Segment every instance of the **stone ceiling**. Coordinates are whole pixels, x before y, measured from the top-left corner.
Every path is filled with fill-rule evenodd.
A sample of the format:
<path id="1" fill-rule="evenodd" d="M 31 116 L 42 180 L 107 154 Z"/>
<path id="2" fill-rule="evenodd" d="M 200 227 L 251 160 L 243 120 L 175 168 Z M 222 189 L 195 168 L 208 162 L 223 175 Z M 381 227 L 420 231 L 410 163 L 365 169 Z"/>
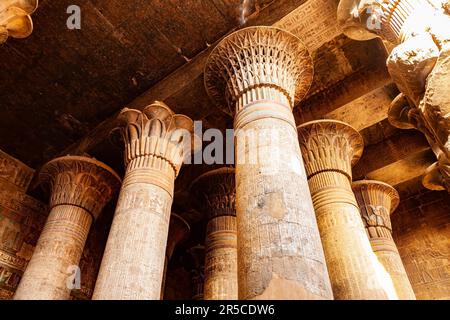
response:
<path id="1" fill-rule="evenodd" d="M 31 37 L 22 40 L 10 39 L 0 50 L 0 137 L 1 148 L 35 168 L 59 153 L 86 134 L 96 125 L 172 72 L 185 64 L 228 32 L 243 23 L 240 0 L 192 0 L 188 1 L 170 0 L 135 0 L 131 1 L 115 0 L 43 0 L 33 15 L 35 29 Z M 79 5 L 82 13 L 82 30 L 70 30 L 65 26 L 69 15 L 65 12 L 70 5 Z M 245 9 L 245 16 L 255 15 L 272 1 L 250 1 Z"/>

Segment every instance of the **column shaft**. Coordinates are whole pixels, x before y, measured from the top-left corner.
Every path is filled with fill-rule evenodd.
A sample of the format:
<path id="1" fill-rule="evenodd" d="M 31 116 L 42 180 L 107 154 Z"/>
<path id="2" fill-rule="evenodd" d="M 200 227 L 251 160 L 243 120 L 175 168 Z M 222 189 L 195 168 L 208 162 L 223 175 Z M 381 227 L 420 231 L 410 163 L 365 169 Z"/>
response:
<path id="1" fill-rule="evenodd" d="M 71 291 L 80 280 L 81 275 L 79 265 L 80 260 L 93 219 L 98 217 L 104 206 L 108 202 L 119 187 L 120 179 L 113 170 L 102 163 L 90 158 L 75 156 L 66 156 L 51 161 L 42 168 L 39 177 L 41 181 L 49 183 L 51 187 L 50 206 L 51 210 L 32 257 L 15 294 L 14 299 L 21 300 L 56 300 L 69 299 Z"/>
<path id="2" fill-rule="evenodd" d="M 185 148 L 191 144 L 190 137 L 193 130 L 193 121 L 185 116 L 174 114 L 167 106 L 160 102 L 156 102 L 140 111 L 126 108 L 120 113 L 121 131 L 125 141 L 125 156 L 126 172 L 118 202 L 93 295 L 93 299 L 108 300 L 159 300 L 161 295 L 169 222 L 173 197 L 174 182 L 185 156 Z"/>
<path id="3" fill-rule="evenodd" d="M 378 276 L 376 257 L 373 253 L 360 217 L 359 210 L 350 185 L 348 178 L 338 172 L 325 172 L 316 175 L 310 179 L 310 186 L 316 211 L 317 219 L 327 262 L 335 299 L 345 300 L 350 299 L 387 299 L 388 297 Z"/>
<path id="4" fill-rule="evenodd" d="M 381 299 L 396 298 L 394 289 L 387 276 L 372 250 L 359 214 L 359 209 L 351 187 L 351 167 L 360 157 L 363 147 L 363 141 L 358 132 L 346 124 L 337 121 L 327 120 L 320 120 L 307 123 L 298 127 L 301 147 L 309 179 L 309 183 L 325 254 L 335 299 Z"/>
<path id="5" fill-rule="evenodd" d="M 236 140 L 237 155 L 236 174 L 236 204 L 238 227 L 239 295 L 240 299 L 325 299 L 330 297 L 328 276 L 308 185 L 298 144 L 298 137 L 293 124 L 293 119 L 289 122 L 280 119 L 264 118 L 249 123 L 241 129 L 248 133 L 254 132 L 260 136 L 249 143 L 238 132 Z M 257 157 L 258 164 L 251 164 L 251 157 Z M 263 109 L 271 108 L 266 103 L 258 105 Z M 260 134 L 265 131 L 268 135 Z M 245 159 L 239 158 L 243 154 Z"/>
<path id="6" fill-rule="evenodd" d="M 204 295 L 205 300 L 238 300 L 237 261 L 237 245 L 236 220 L 236 216 L 221 216 L 213 218 L 209 221 L 207 227 L 205 262 L 205 272 Z"/>
<path id="7" fill-rule="evenodd" d="M 235 116 L 234 124 L 236 148 L 236 207 L 238 238 L 238 265 L 239 299 L 331 299 L 332 295 L 318 230 L 306 177 L 300 154 L 292 109 L 306 94 L 312 82 L 313 66 L 310 55 L 301 41 L 291 34 L 280 29 L 267 27 L 253 27 L 240 30 L 226 37 L 212 52 L 205 69 L 205 83 L 209 95 L 228 112 Z"/>
<path id="8" fill-rule="evenodd" d="M 168 191 L 150 182 L 145 182 L 144 178 L 148 172 L 145 168 L 127 171 L 120 193 L 116 210 L 101 265 L 94 292 L 93 299 L 112 300 L 118 299 L 131 300 L 139 300 L 143 299 L 156 300 L 160 299 L 162 279 L 163 274 L 169 222 L 171 212 L 172 196 Z"/>
<path id="9" fill-rule="evenodd" d="M 91 215 L 85 210 L 81 208 L 69 205 L 60 205 L 53 208 L 50 213 L 48 219 L 40 237 L 31 260 L 21 281 L 15 295 L 15 299 L 30 300 L 36 299 L 49 300 L 67 299 L 70 295 L 72 282 L 75 278 L 76 272 L 92 221 Z"/>
<path id="10" fill-rule="evenodd" d="M 360 213 L 364 224 L 372 247 L 379 261 L 391 278 L 397 294 L 398 298 L 404 300 L 415 300 L 415 295 L 395 243 L 392 236 L 392 229 L 390 215 L 396 208 L 399 202 L 399 196 L 396 190 L 389 185 L 378 181 L 363 180 L 355 182 L 352 186 L 360 209 Z"/>

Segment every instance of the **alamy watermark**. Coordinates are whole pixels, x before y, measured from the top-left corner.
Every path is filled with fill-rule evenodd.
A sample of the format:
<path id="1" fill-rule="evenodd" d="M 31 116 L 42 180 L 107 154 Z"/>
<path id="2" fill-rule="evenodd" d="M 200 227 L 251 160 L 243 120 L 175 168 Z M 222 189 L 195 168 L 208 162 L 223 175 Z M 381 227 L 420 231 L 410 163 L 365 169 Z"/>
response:
<path id="1" fill-rule="evenodd" d="M 74 29 L 80 30 L 81 28 L 81 8 L 77 5 L 70 5 L 69 7 L 68 5 L 66 12 L 69 16 L 66 23 L 68 29 L 71 30 L 76 30 Z"/>

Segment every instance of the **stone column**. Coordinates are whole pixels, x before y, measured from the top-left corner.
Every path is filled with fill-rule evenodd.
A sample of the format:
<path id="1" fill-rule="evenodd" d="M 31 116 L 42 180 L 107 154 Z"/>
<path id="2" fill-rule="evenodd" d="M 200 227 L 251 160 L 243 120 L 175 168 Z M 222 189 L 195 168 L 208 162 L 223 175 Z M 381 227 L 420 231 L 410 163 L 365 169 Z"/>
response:
<path id="1" fill-rule="evenodd" d="M 188 223 L 180 216 L 172 212 L 169 224 L 169 230 L 165 257 L 163 279 L 161 289 L 161 300 L 164 296 L 165 283 L 168 264 L 173 254 L 174 250 L 177 245 L 188 237 L 190 231 L 190 227 Z"/>
<path id="2" fill-rule="evenodd" d="M 373 249 L 379 261 L 384 267 L 391 278 L 397 293 L 399 299 L 406 300 L 415 300 L 415 295 L 395 243 L 392 236 L 392 229 L 390 215 L 397 207 L 400 200 L 397 191 L 391 186 L 379 181 L 365 180 L 354 182 L 352 186 L 360 211 L 365 228 Z"/>
<path id="3" fill-rule="evenodd" d="M 76 277 L 79 270 L 78 266 L 88 233 L 93 220 L 97 218 L 105 205 L 119 188 L 120 184 L 120 179 L 114 171 L 103 163 L 90 158 L 78 156 L 65 156 L 51 161 L 44 166 L 40 173 L 40 180 L 49 184 L 51 188 L 50 206 L 51 210 L 34 252 L 15 294 L 14 299 L 19 300 L 63 300 L 69 298 L 72 287 L 72 282 Z"/>
<path id="4" fill-rule="evenodd" d="M 322 241 L 335 299 L 380 299 L 395 298 L 395 292 L 391 283 L 386 282 L 386 272 L 382 272 L 382 267 L 373 252 L 360 217 L 359 208 L 351 188 L 352 174 L 351 168 L 361 156 L 363 149 L 363 139 L 357 131 L 345 123 L 331 120 L 321 120 L 306 123 L 298 127 L 300 145 L 304 159 Z"/>
<path id="5" fill-rule="evenodd" d="M 313 75 L 313 63 L 307 49 L 299 39 L 290 33 L 273 27 L 250 27 L 235 32 L 221 41 L 211 54 L 205 67 L 205 83 L 207 91 L 212 99 L 234 117 L 236 149 L 236 201 L 238 240 L 238 266 L 239 299 L 331 299 L 332 295 L 325 260 L 303 165 L 300 154 L 292 109 L 297 101 L 305 96 L 311 84 Z"/>
<path id="6" fill-rule="evenodd" d="M 185 149 L 191 147 L 191 135 L 193 131 L 193 121 L 186 116 L 174 114 L 167 106 L 160 102 L 156 102 L 141 111 L 126 108 L 120 113 L 121 129 L 125 143 L 125 161 L 126 171 L 117 206 L 93 295 L 93 299 L 144 300 L 160 300 L 169 223 L 175 179 L 187 154 Z"/>
<path id="7" fill-rule="evenodd" d="M 235 200 L 235 169 L 225 167 L 210 171 L 200 176 L 192 183 L 191 188 L 195 197 L 208 220 L 205 244 L 205 267 L 204 300 L 238 300 L 237 235 Z"/>

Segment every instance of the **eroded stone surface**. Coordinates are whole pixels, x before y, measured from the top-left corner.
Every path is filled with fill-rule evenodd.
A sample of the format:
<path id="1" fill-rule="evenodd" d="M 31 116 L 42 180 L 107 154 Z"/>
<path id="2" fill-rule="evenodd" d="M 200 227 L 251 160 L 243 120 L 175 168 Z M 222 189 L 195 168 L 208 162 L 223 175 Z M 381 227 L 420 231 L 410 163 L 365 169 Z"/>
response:
<path id="1" fill-rule="evenodd" d="M 211 53 L 205 69 L 205 84 L 209 95 L 230 113 L 235 115 L 234 123 L 236 148 L 236 207 L 237 215 L 239 278 L 239 299 L 259 299 L 269 289 L 270 296 L 279 299 L 308 299 L 312 297 L 331 299 L 332 295 L 319 234 L 298 144 L 292 109 L 295 103 L 305 95 L 311 85 L 313 69 L 309 53 L 300 40 L 291 34 L 276 28 L 264 27 L 255 27 L 241 30 L 226 37 Z M 281 282 L 287 281 L 302 290 L 284 291 L 270 288 L 275 273 Z"/>
<path id="2" fill-rule="evenodd" d="M 235 169 L 225 167 L 204 173 L 193 182 L 191 188 L 200 205 L 200 208 L 204 213 L 208 220 L 205 243 L 205 267 L 204 300 L 238 300 L 238 273 L 237 250 L 237 234 L 235 200 Z"/>
<path id="3" fill-rule="evenodd" d="M 174 181 L 182 164 L 184 158 L 191 145 L 191 134 L 193 130 L 193 122 L 188 117 L 174 114 L 164 103 L 156 102 L 143 110 L 124 109 L 120 116 L 122 123 L 121 130 L 125 143 L 125 157 L 126 173 L 120 193 L 117 206 L 94 292 L 93 299 L 144 300 L 160 300 L 163 276 L 170 215 L 173 198 Z"/>
<path id="4" fill-rule="evenodd" d="M 352 186 L 354 192 L 359 206 L 363 222 L 373 249 L 379 260 L 389 275 L 392 281 L 399 299 L 406 300 L 415 300 L 415 295 L 392 236 L 392 228 L 390 215 L 397 207 L 399 203 L 399 196 L 396 190 L 390 186 L 381 182 L 366 180 L 362 180 L 353 183 Z"/>
<path id="5" fill-rule="evenodd" d="M 104 206 L 111 198 L 120 185 L 120 179 L 114 171 L 102 163 L 91 158 L 75 156 L 68 156 L 49 161 L 40 172 L 40 180 L 50 184 L 51 193 L 50 202 L 50 212 L 31 259 L 14 296 L 16 300 L 63 300 L 69 298 L 73 282 L 79 270 L 79 262 L 92 221 L 100 214 Z"/>
<path id="6" fill-rule="evenodd" d="M 5 299 L 11 299 L 31 258 L 38 239 L 48 213 L 48 207 L 43 203 L 30 196 L 25 193 L 33 176 L 34 170 L 0 150 L 0 300 Z"/>
<path id="7" fill-rule="evenodd" d="M 363 141 L 358 132 L 345 123 L 329 120 L 319 120 L 304 124 L 298 127 L 299 139 L 316 214 L 335 299 L 397 299 L 392 283 L 386 282 L 386 275 L 372 250 L 359 214 L 359 209 L 354 195 L 351 188 L 352 175 L 351 168 L 360 158 L 363 148 Z"/>

